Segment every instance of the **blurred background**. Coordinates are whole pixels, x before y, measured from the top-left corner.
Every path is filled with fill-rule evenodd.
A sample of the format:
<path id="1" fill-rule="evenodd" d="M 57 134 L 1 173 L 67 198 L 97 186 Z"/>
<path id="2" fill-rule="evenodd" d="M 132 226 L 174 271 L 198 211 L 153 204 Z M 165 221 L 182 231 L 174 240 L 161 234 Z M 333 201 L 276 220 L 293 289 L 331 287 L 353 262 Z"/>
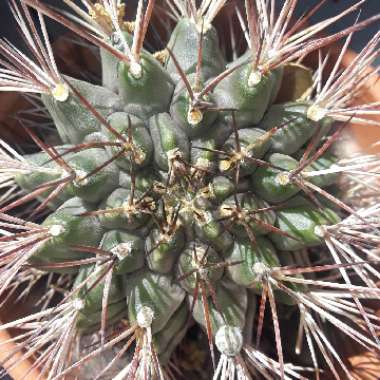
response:
<path id="1" fill-rule="evenodd" d="M 0 17 L 1 21 L 0 26 L 0 36 L 9 39 L 12 41 L 17 41 L 17 34 L 14 29 L 15 25 L 9 10 L 9 0 L 2 0 L 0 3 Z M 350 5 L 357 3 L 360 0 L 328 0 L 318 13 L 313 17 L 313 21 L 319 21 L 345 10 Z M 358 33 L 353 40 L 353 46 L 358 49 L 360 49 L 368 38 L 379 30 L 379 23 L 371 25 L 366 31 Z M 380 13 L 380 0 L 367 0 L 365 4 L 363 5 L 361 19 L 365 19 L 378 13 Z M 357 15 L 350 15 L 332 26 L 328 31 L 335 32 L 346 26 L 351 25 L 356 16 Z M 297 9 L 297 14 L 301 15 L 305 10 L 321 1 L 322 0 L 300 0 Z M 62 29 L 55 23 L 50 23 L 50 26 L 52 33 L 57 33 L 62 32 Z M 44 0 L 44 3 L 50 4 L 56 6 L 61 6 L 63 0 Z M 128 7 L 129 5 L 136 2 L 136 0 L 128 0 Z M 277 0 L 279 6 L 286 0 Z M 79 4 L 81 0 L 75 0 Z"/>
<path id="2" fill-rule="evenodd" d="M 0 0 L 0 36 L 8 39 L 14 42 L 19 40 L 16 32 L 15 34 L 15 25 L 10 14 L 8 4 L 10 0 Z M 337 14 L 345 9 L 350 5 L 357 3 L 360 0 L 328 0 L 313 18 L 314 23 L 315 22 Z M 371 36 L 379 30 L 379 23 L 375 23 L 364 31 L 357 33 L 353 39 L 352 46 L 355 50 L 360 50 L 367 40 Z M 380 13 L 380 0 L 367 0 L 362 9 L 361 20 Z M 356 17 L 356 14 L 351 14 L 329 28 L 329 32 L 335 32 L 343 28 L 352 24 Z M 297 14 L 300 15 L 312 6 L 322 0 L 300 0 L 297 9 Z M 53 39 L 59 36 L 64 30 L 54 22 L 49 23 Z M 44 0 L 44 3 L 50 4 L 56 6 L 62 6 L 62 0 Z M 136 3 L 136 0 L 127 0 L 127 9 L 134 3 Z M 279 6 L 286 0 L 276 0 Z M 75 0 L 79 4 L 81 0 Z M 380 57 L 378 62 L 380 63 Z"/>

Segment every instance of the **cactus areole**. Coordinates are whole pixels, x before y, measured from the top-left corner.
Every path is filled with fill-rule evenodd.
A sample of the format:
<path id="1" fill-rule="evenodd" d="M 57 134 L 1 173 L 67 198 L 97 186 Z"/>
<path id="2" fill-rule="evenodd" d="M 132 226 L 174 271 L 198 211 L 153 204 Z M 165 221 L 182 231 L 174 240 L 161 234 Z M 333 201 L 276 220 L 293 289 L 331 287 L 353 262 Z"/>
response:
<path id="1" fill-rule="evenodd" d="M 27 332 L 20 341 L 28 356 L 36 356 L 36 366 L 50 379 L 64 378 L 83 363 L 116 348 L 115 356 L 96 375 L 106 379 L 177 379 L 172 362 L 189 328 L 195 323 L 206 338 L 198 350 L 209 350 L 212 365 L 203 378 L 228 380 L 313 378 L 326 368 L 338 378 L 349 373 L 330 337 L 330 331 L 340 330 L 356 343 L 378 352 L 377 318 L 361 304 L 363 299 L 380 296 L 375 284 L 380 275 L 371 261 L 378 243 L 379 209 L 375 196 L 366 202 L 365 193 L 371 185 L 376 194 L 377 185 L 362 181 L 378 174 L 379 159 L 375 156 L 341 158 L 336 152 L 345 126 L 350 122 L 377 124 L 368 117 L 378 114 L 378 104 L 351 105 L 352 100 L 371 75 L 365 69 L 376 56 L 380 38 L 378 32 L 348 68 L 341 67 L 343 53 L 332 64 L 332 71 L 324 73 L 330 58 L 319 53 L 319 66 L 314 71 L 300 63 L 304 56 L 344 37 L 344 54 L 353 33 L 380 17 L 361 21 L 333 36 L 321 37 L 316 33 L 362 6 L 360 1 L 343 13 L 307 29 L 305 25 L 316 8 L 297 21 L 293 14 L 297 0 L 287 0 L 277 14 L 272 1 L 247 0 L 231 14 L 231 26 L 224 25 L 223 42 L 214 23 L 215 16 L 235 7 L 225 0 L 168 0 L 167 17 L 175 22 L 164 50 L 153 52 L 146 38 L 157 3 L 139 1 L 135 21 L 125 22 L 125 5 L 119 0 L 82 1 L 83 9 L 70 0 L 64 1 L 72 15 L 47 6 L 42 0 L 10 0 L 10 7 L 30 52 L 25 54 L 5 40 L 0 40 L 0 91 L 18 91 L 40 97 L 40 106 L 53 121 L 60 143 L 48 143 L 49 132 L 27 129 L 40 151 L 23 155 L 2 140 L 0 166 L 1 184 L 0 293 L 36 278 L 47 278 L 47 292 L 58 296 L 46 298 L 39 312 L 0 327 L 18 327 Z M 101 86 L 64 75 L 56 64 L 44 18 L 55 19 L 100 49 L 102 70 Z M 88 352 L 72 355 L 72 348 L 87 336 L 97 337 Z M 240 28 L 246 39 L 245 52 L 238 52 L 236 30 Z M 38 26 L 33 25 L 33 12 L 37 11 Z M 232 45 L 232 55 L 223 53 L 228 45 Z M 358 208 L 357 194 L 364 194 Z M 111 372 L 117 360 L 119 370 Z"/>

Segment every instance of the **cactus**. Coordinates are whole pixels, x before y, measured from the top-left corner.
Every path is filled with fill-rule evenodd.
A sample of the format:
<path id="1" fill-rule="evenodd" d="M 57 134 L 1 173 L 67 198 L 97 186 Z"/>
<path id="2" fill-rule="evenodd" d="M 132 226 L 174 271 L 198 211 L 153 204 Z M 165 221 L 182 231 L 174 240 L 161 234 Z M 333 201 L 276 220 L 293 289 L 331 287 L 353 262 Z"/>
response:
<path id="1" fill-rule="evenodd" d="M 380 32 L 373 36 L 360 54 L 345 69 L 341 65 L 353 33 L 380 19 L 378 15 L 324 38 L 317 34 L 341 18 L 358 10 L 364 1 L 360 1 L 341 14 L 306 28 L 320 4 L 294 22 L 297 0 L 286 0 L 277 14 L 274 1 L 246 0 L 243 7 L 224 0 L 166 0 L 168 21 L 175 20 L 164 50 L 154 52 L 144 44 L 156 5 L 154 0 L 138 2 L 135 20 L 127 22 L 125 4 L 118 0 L 82 1 L 84 9 L 71 0 L 63 0 L 70 12 L 48 7 L 42 0 L 9 0 L 9 4 L 29 51 L 24 52 L 5 40 L 0 40 L 0 90 L 36 95 L 54 123 L 60 143 L 51 144 L 47 134 L 28 127 L 27 132 L 38 148 L 24 154 L 1 140 L 0 173 L 1 184 L 0 293 L 25 297 L 38 281 L 47 287 L 36 312 L 2 325 L 0 329 L 19 328 L 23 333 L 14 339 L 22 359 L 33 358 L 43 377 L 60 380 L 111 352 L 111 358 L 92 376 L 83 371 L 76 378 L 153 379 L 180 378 L 181 362 L 173 360 L 191 326 L 205 334 L 198 347 L 211 353 L 206 379 L 318 379 L 329 370 L 336 379 L 353 378 L 334 341 L 338 331 L 359 345 L 379 353 L 378 318 L 366 303 L 368 299 L 378 299 L 380 292 L 376 284 L 380 277 L 376 264 L 379 241 L 378 169 L 380 162 L 376 155 L 342 158 L 339 152 L 345 127 L 350 123 L 379 125 L 371 116 L 380 114 L 377 103 L 354 105 L 353 100 L 378 70 L 368 68 L 378 54 Z M 56 20 L 99 49 L 102 69 L 100 85 L 69 77 L 58 70 L 44 17 Z M 225 52 L 213 19 L 232 8 L 231 34 L 232 58 Z M 322 49 L 345 37 L 342 52 L 334 62 Z M 318 50 L 320 63 L 314 71 L 301 63 L 305 57 Z M 235 28 L 240 26 L 246 38 L 246 50 L 239 52 Z M 8 368 L 19 364 L 11 351 L 1 364 Z M 32 19 L 37 11 L 37 26 Z"/>

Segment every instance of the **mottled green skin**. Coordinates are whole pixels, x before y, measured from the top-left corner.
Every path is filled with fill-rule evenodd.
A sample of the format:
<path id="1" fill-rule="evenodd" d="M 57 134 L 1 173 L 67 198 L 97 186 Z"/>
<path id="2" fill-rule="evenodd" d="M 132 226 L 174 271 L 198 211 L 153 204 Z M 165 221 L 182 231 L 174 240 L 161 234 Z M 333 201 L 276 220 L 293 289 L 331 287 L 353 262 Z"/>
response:
<path id="1" fill-rule="evenodd" d="M 300 188 L 295 184 L 291 183 L 287 184 L 281 184 L 278 180 L 280 173 L 287 173 L 297 168 L 298 162 L 293 157 L 278 153 L 275 153 L 267 156 L 267 162 L 273 166 L 267 167 L 260 167 L 252 176 L 252 187 L 255 193 L 257 194 L 268 202 L 273 203 L 279 203 L 287 200 L 299 192 Z"/>
<path id="2" fill-rule="evenodd" d="M 261 236 L 256 242 L 256 246 L 252 247 L 251 243 L 247 240 L 236 240 L 233 249 L 228 257 L 232 261 L 244 261 L 241 263 L 228 268 L 228 274 L 235 283 L 244 287 L 251 288 L 260 292 L 262 288 L 262 280 L 260 276 L 254 269 L 254 263 L 263 263 L 269 267 L 275 267 L 280 265 L 280 262 L 278 258 L 274 247 L 270 240 Z"/>
<path id="3" fill-rule="evenodd" d="M 136 321 L 136 317 L 139 310 L 142 306 L 147 306 L 152 308 L 155 312 L 155 317 L 152 326 L 152 332 L 156 333 L 162 330 L 175 312 L 180 306 L 184 299 L 185 295 L 185 291 L 178 285 L 172 282 L 170 276 L 162 275 L 145 270 L 143 270 L 129 277 L 126 286 L 126 297 L 128 304 L 128 317 L 131 322 Z"/>
<path id="4" fill-rule="evenodd" d="M 275 127 L 281 127 L 275 134 L 272 139 L 271 151 L 290 155 L 296 153 L 309 139 L 321 129 L 322 131 L 327 132 L 331 124 L 331 120 L 327 118 L 318 123 L 311 120 L 306 117 L 306 114 L 309 107 L 309 103 L 287 103 L 283 104 L 277 104 L 270 107 L 264 118 L 259 122 L 259 127 L 265 130 L 269 130 Z"/>
<path id="5" fill-rule="evenodd" d="M 305 247 L 312 247 L 322 245 L 323 239 L 315 233 L 315 227 L 319 226 L 335 224 L 340 220 L 334 211 L 328 209 L 320 210 L 310 204 L 305 206 L 299 206 L 288 208 L 284 208 L 277 213 L 277 227 L 294 237 L 284 237 L 274 234 L 272 234 L 271 238 L 277 248 L 281 250 L 287 250 L 291 251 L 301 249 Z"/>
<path id="6" fill-rule="evenodd" d="M 290 252 L 307 252 L 307 248 L 323 246 L 323 240 L 316 232 L 316 227 L 339 222 L 339 215 L 323 204 L 321 208 L 299 196 L 305 195 L 301 184 L 308 181 L 327 190 L 339 179 L 336 174 L 297 178 L 286 183 L 278 181 L 279 175 L 286 175 L 297 169 L 308 144 L 314 136 L 324 137 L 331 125 L 331 120 L 325 118 L 319 124 L 307 118 L 308 103 L 276 104 L 276 97 L 282 82 L 283 66 L 264 73 L 257 85 L 249 86 L 248 81 L 252 68 L 249 53 L 227 65 L 220 51 L 216 29 L 210 28 L 204 32 L 202 65 L 199 78 L 200 90 L 226 68 L 237 68 L 201 100 L 210 103 L 202 110 L 203 118 L 198 124 L 188 123 L 189 95 L 170 55 L 163 65 L 145 50 L 141 53 L 142 77 L 137 79 L 130 72 L 130 65 L 102 51 L 103 87 L 68 78 L 71 85 L 84 96 L 105 122 L 88 110 L 72 91 L 67 101 L 59 102 L 46 94 L 42 98 L 55 123 L 63 145 L 55 147 L 72 171 L 68 173 L 58 160 L 53 160 L 44 152 L 24 157 L 31 164 L 51 171 L 35 171 L 30 175 L 17 175 L 16 182 L 28 193 L 51 181 L 56 181 L 69 175 L 73 176 L 58 196 L 49 202 L 51 213 L 41 224 L 55 232 L 37 249 L 28 262 L 33 265 L 45 265 L 46 270 L 73 274 L 77 276 L 74 286 L 109 267 L 109 263 L 74 266 L 70 268 L 54 268 L 54 264 L 96 257 L 108 257 L 113 263 L 107 324 L 111 325 L 126 317 L 134 325 L 141 307 L 148 306 L 154 313 L 152 325 L 153 341 L 160 358 L 165 364 L 186 332 L 191 310 L 195 321 L 205 329 L 204 302 L 208 303 L 212 335 L 225 323 L 239 327 L 249 335 L 255 317 L 256 297 L 263 289 L 264 274 L 257 273 L 259 263 L 267 269 L 298 264 Z M 179 22 L 170 39 L 169 46 L 192 86 L 195 82 L 198 53 L 199 27 L 186 18 Z M 99 329 L 105 280 L 104 276 L 94 288 L 90 282 L 75 296 L 85 301 L 77 326 L 83 333 Z M 304 172 L 330 168 L 336 158 L 328 151 L 316 161 L 305 168 Z M 285 292 L 274 290 L 277 302 L 292 305 L 292 301 Z M 97 142 L 98 147 L 88 146 L 64 153 L 78 144 Z M 54 191 L 55 185 L 38 196 L 41 201 Z M 293 290 L 307 292 L 308 288 L 287 284 Z M 322 144 L 318 139 L 312 153 Z M 76 246 L 85 246 L 88 250 L 81 250 Z M 116 40 L 114 47 L 122 49 Z"/>
<path id="7" fill-rule="evenodd" d="M 125 104 L 124 108 L 126 112 L 130 113 L 144 119 L 147 119 L 152 116 L 168 109 L 174 88 L 174 84 L 169 75 L 153 57 L 147 53 L 142 53 L 141 64 L 143 71 L 142 78 L 138 79 L 134 78 L 129 72 L 128 65 L 124 63 L 120 63 L 118 67 L 119 73 L 119 91 Z"/>
<path id="8" fill-rule="evenodd" d="M 215 88 L 215 94 L 216 102 L 219 108 L 236 109 L 236 124 L 238 128 L 242 128 L 247 127 L 253 124 L 258 124 L 263 117 L 266 110 L 275 97 L 275 92 L 278 87 L 278 82 L 281 81 L 281 75 L 275 72 L 270 72 L 263 75 L 260 82 L 254 86 L 248 86 L 248 79 L 252 71 L 252 65 L 249 63 L 239 67 Z"/>
<path id="9" fill-rule="evenodd" d="M 182 81 L 179 81 L 174 91 L 173 97 L 170 108 L 170 113 L 176 124 L 182 128 L 186 133 L 186 134 L 192 138 L 201 136 L 205 134 L 210 126 L 212 126 L 218 117 L 218 111 L 207 111 L 207 108 L 203 113 L 203 118 L 201 122 L 195 125 L 191 125 L 188 121 L 188 113 L 191 108 L 190 105 L 191 99 L 185 85 Z M 194 90 L 195 82 L 195 74 L 189 74 L 188 79 L 190 84 Z M 203 100 L 214 104 L 214 100 L 212 96 L 208 96 L 201 100 Z M 200 83 L 201 87 L 205 84 Z"/>
<path id="10" fill-rule="evenodd" d="M 239 130 L 239 140 L 241 148 L 247 150 L 248 157 L 255 159 L 261 159 L 271 146 L 271 140 L 265 135 L 265 131 L 260 129 L 250 127 L 252 128 L 246 128 Z M 257 167 L 256 161 L 247 158 L 240 164 L 241 175 L 243 176 L 248 175 L 253 173 Z M 236 151 L 236 147 L 235 136 L 231 135 L 227 140 L 223 148 L 224 151 L 228 152 L 232 152 Z"/>
<path id="11" fill-rule="evenodd" d="M 70 143 L 75 144 L 82 143 L 84 138 L 91 133 L 98 131 L 101 126 L 100 121 L 91 113 L 87 110 L 85 106 L 76 95 L 72 93 L 66 102 L 60 102 L 53 99 L 53 97 L 43 94 L 41 98 L 44 105 L 47 109 L 54 122 L 60 137 L 63 143 Z M 101 86 L 94 85 L 89 83 L 72 78 L 65 77 L 69 82 L 79 93 L 83 97 L 103 116 L 106 117 L 122 107 L 122 103 L 117 95 L 113 92 Z"/>
<path id="12" fill-rule="evenodd" d="M 196 47 L 199 46 L 199 30 L 191 20 L 185 18 L 179 21 L 172 33 L 168 46 L 172 51 L 185 74 L 195 73 L 198 56 L 198 51 Z M 204 33 L 202 61 L 202 75 L 205 80 L 215 76 L 224 70 L 225 60 L 221 53 L 219 46 L 219 39 L 215 29 L 212 27 Z M 166 64 L 166 69 L 176 81 L 179 81 L 180 77 L 172 59 L 170 57 Z"/>
<path id="13" fill-rule="evenodd" d="M 115 268 L 115 273 L 120 274 L 131 273 L 143 267 L 144 265 L 144 258 L 145 250 L 143 237 L 120 230 L 112 230 L 106 232 L 103 236 L 100 246 L 104 251 L 111 251 L 118 248 L 120 244 L 124 244 L 125 249 L 121 249 L 121 251 L 117 266 Z"/>
<path id="14" fill-rule="evenodd" d="M 96 330 L 101 320 L 101 309 L 104 287 L 104 283 L 95 284 L 96 277 L 93 277 L 92 281 L 85 282 L 85 286 L 81 288 L 77 298 L 84 300 L 84 307 L 80 312 L 78 322 L 78 328 L 85 331 L 92 330 Z M 116 275 L 111 283 L 108 302 L 108 319 L 109 323 L 115 322 L 126 315 L 125 300 L 122 288 L 122 282 L 121 277 L 116 277 Z M 78 286 L 86 280 L 97 267 L 83 267 L 79 272 L 75 282 Z M 100 274 L 104 273 L 104 268 L 98 268 Z"/>

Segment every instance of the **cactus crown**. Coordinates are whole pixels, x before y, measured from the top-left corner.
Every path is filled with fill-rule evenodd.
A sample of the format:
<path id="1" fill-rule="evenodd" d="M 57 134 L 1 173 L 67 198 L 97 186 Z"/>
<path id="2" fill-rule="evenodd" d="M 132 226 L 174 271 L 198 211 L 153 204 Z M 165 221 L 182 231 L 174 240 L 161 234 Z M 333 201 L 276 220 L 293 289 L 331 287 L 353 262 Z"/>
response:
<path id="1" fill-rule="evenodd" d="M 372 263 L 379 240 L 377 196 L 368 195 L 367 188 L 376 189 L 379 161 L 376 155 L 342 159 L 334 147 L 348 123 L 379 124 L 369 116 L 379 114 L 376 103 L 353 105 L 353 99 L 377 70 L 367 68 L 378 55 L 379 32 L 346 68 L 340 67 L 353 33 L 380 18 L 375 16 L 331 36 L 321 37 L 317 34 L 340 18 L 359 9 L 362 0 L 339 15 L 312 26 L 305 27 L 318 5 L 295 22 L 293 15 L 298 0 L 287 0 L 277 14 L 274 1 L 246 0 L 243 8 L 224 0 L 167 0 L 167 18 L 176 21 L 164 50 L 153 53 L 144 46 L 156 1 L 138 2 L 135 21 L 125 21 L 126 5 L 120 0 L 82 1 L 83 8 L 70 0 L 64 1 L 72 13 L 51 8 L 38 0 L 10 0 L 10 7 L 29 50 L 26 54 L 5 40 L 0 40 L 0 90 L 37 94 L 55 125 L 60 143 L 50 145 L 42 134 L 26 129 L 40 152 L 22 155 L 4 141 L 0 141 L 1 214 L 0 293 L 27 285 L 27 293 L 39 279 L 47 278 L 47 291 L 40 304 L 41 311 L 0 327 L 22 327 L 27 332 L 15 340 L 27 357 L 37 355 L 36 366 L 50 379 L 64 378 L 78 366 L 113 349 L 117 352 L 95 376 L 118 379 L 175 379 L 173 356 L 194 321 L 207 338 L 215 379 L 250 379 L 254 377 L 290 379 L 318 376 L 326 366 L 336 378 L 351 375 L 328 336 L 330 330 L 317 316 L 365 347 L 379 350 L 377 317 L 363 305 L 363 300 L 380 296 L 376 284 L 380 274 Z M 62 74 L 57 67 L 43 16 L 53 18 L 99 48 L 102 67 L 102 85 L 97 85 Z M 242 28 L 247 47 L 245 53 L 227 62 L 213 20 L 225 9 L 233 9 L 233 19 Z M 329 54 L 324 57 L 321 48 L 346 36 L 344 47 L 326 78 Z M 309 53 L 319 50 L 319 66 L 315 72 L 300 63 Z M 296 319 L 298 324 L 287 339 L 281 327 Z M 82 347 L 90 335 L 96 340 L 88 354 Z M 75 344 L 82 350 L 78 357 L 71 355 Z M 287 364 L 295 349 L 300 358 Z M 37 13 L 38 25 L 34 25 L 32 7 Z M 231 31 L 231 45 L 235 47 L 236 35 Z M 14 366 L 11 356 L 2 364 Z M 272 313 L 265 313 L 267 302 Z"/>

